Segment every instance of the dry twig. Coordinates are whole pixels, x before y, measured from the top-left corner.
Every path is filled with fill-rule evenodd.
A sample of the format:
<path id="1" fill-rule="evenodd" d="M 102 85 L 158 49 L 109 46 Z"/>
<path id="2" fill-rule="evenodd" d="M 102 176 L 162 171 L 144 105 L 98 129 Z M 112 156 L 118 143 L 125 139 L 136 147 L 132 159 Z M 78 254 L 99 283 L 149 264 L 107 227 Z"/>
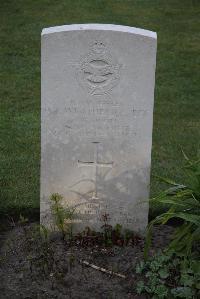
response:
<path id="1" fill-rule="evenodd" d="M 126 276 L 125 275 L 111 271 L 112 270 L 108 270 L 104 268 L 97 266 L 88 262 L 84 260 L 80 260 L 80 263 L 84 265 L 88 266 L 92 268 L 108 274 L 117 276 L 121 278 L 124 278 L 125 280 Z"/>

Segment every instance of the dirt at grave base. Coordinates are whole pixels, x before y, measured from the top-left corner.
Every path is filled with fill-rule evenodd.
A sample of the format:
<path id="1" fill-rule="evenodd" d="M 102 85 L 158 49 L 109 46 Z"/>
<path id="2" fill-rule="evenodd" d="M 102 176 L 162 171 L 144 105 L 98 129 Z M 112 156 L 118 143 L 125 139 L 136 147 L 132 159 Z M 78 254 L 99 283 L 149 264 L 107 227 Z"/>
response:
<path id="1" fill-rule="evenodd" d="M 48 254 L 43 256 L 44 251 L 41 251 L 40 245 L 30 236 L 30 232 L 34 229 L 32 224 L 25 227 L 16 227 L 10 231 L 4 234 L 0 255 L 0 299 L 29 299 L 57 298 L 88 299 L 90 298 L 95 299 L 136 299 L 149 298 L 143 295 L 137 295 L 134 290 L 137 279 L 134 269 L 136 263 L 143 258 L 143 252 L 144 242 L 142 239 L 139 244 L 132 246 L 107 248 L 99 246 L 88 247 L 78 246 L 74 246 L 70 247 L 58 237 L 51 238 L 50 242 L 46 248 Z M 167 245 L 174 230 L 171 226 L 158 226 L 154 228 L 151 252 L 153 254 Z M 87 266 L 80 263 L 83 260 L 100 267 L 125 275 L 126 279 L 107 274 Z M 48 263 L 45 264 L 46 257 L 48 257 Z"/>

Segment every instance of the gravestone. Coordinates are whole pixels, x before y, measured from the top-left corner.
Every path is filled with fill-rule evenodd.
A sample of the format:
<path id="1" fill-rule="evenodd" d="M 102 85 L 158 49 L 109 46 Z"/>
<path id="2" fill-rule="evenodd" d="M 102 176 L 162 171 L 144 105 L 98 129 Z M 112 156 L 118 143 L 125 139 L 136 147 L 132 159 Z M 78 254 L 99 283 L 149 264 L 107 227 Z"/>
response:
<path id="1" fill-rule="evenodd" d="M 96 230 L 100 230 L 103 224 L 102 219 L 106 214 L 111 225 L 120 224 L 124 228 L 142 232 L 145 228 L 148 220 L 148 205 L 151 157 L 155 70 L 156 62 L 156 33 L 146 30 L 117 25 L 89 24 L 82 25 L 69 25 L 47 28 L 42 31 L 42 71 L 41 78 L 42 82 L 41 125 L 41 222 L 46 225 L 52 222 L 50 197 L 54 192 L 63 195 L 63 206 L 75 208 L 73 223 L 75 229 L 80 231 L 87 226 Z"/>

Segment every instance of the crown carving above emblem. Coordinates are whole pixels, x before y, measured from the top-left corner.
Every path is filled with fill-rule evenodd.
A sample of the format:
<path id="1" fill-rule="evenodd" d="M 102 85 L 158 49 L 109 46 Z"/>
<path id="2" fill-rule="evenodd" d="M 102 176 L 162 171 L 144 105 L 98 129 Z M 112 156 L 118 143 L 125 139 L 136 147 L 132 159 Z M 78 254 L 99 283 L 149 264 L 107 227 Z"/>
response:
<path id="1" fill-rule="evenodd" d="M 104 42 L 95 40 L 91 45 L 90 43 L 89 51 L 80 61 L 79 66 L 77 69 L 77 78 L 81 85 L 88 90 L 91 95 L 102 95 L 107 93 L 115 86 L 116 86 L 119 81 L 120 77 L 120 69 L 121 65 L 117 61 L 113 55 L 111 55 L 109 50 L 107 46 Z"/>
<path id="2" fill-rule="evenodd" d="M 103 42 L 99 41 L 95 41 L 92 45 L 91 47 L 93 52 L 97 54 L 101 54 L 105 52 L 106 50 L 106 46 Z"/>

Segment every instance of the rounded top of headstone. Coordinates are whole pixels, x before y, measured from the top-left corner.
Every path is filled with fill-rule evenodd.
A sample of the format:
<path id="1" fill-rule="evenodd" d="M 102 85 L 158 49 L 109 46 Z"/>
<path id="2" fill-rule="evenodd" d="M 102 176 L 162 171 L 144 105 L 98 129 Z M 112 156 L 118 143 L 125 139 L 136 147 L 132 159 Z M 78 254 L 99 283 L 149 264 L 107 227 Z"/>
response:
<path id="1" fill-rule="evenodd" d="M 70 31 L 79 31 L 84 30 L 82 31 L 89 30 L 102 30 L 109 31 L 124 32 L 133 34 L 140 35 L 152 38 L 157 39 L 157 35 L 156 32 L 151 31 L 134 27 L 120 25 L 108 24 L 73 24 L 69 25 L 57 26 L 46 28 L 45 27 L 42 31 L 42 35 L 50 34 L 54 33 Z"/>

